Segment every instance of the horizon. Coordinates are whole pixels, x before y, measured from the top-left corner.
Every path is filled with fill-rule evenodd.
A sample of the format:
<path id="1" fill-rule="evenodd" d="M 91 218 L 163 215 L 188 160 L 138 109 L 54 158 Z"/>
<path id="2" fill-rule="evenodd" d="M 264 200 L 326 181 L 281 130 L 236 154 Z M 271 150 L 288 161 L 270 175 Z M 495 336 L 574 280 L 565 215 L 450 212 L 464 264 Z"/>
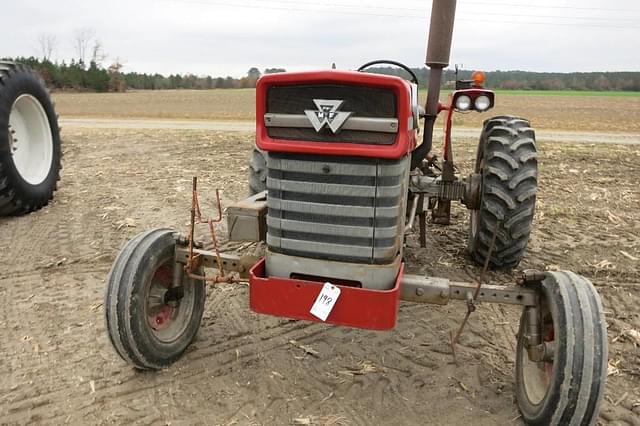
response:
<path id="1" fill-rule="evenodd" d="M 539 74 L 622 74 L 627 73 L 636 74 L 640 74 L 640 71 L 626 70 L 615 71 L 607 70 L 581 71 L 540 71 L 520 69 L 482 69 L 460 68 L 459 72 L 468 73 L 478 70 L 488 73 L 513 73 L 517 72 Z M 226 78 L 230 77 L 236 79 L 246 77 L 247 73 L 239 75 L 209 74 L 198 74 L 191 72 L 186 72 L 181 74 L 171 73 L 168 74 L 155 71 L 145 72 L 129 69 L 124 65 L 121 71 L 125 74 L 132 73 L 152 75 L 157 74 L 167 77 L 174 75 L 179 75 L 183 76 L 192 75 L 201 78 L 211 77 L 214 78 Z M 72 57 L 59 60 L 50 60 L 54 65 L 70 64 L 80 62 L 75 58 Z M 295 72 L 285 67 L 271 66 L 267 66 L 261 69 L 256 66 L 262 75 L 266 74 L 265 71 L 271 69 L 282 68 L 287 72 Z M 29 59 L 35 59 L 40 61 L 43 59 L 33 55 L 20 55 L 8 59 L 12 60 Z M 414 70 L 429 70 L 429 67 L 424 64 L 420 66 L 408 66 Z M 392 70 L 399 69 L 392 66 L 375 66 L 370 69 L 387 69 Z M 294 70 L 299 72 L 320 70 L 327 69 L 331 69 L 331 66 L 324 68 Z M 108 68 L 109 64 L 103 62 L 96 65 L 104 69 Z M 453 65 L 449 65 L 448 67 L 444 68 L 445 72 L 454 72 Z M 338 67 L 337 70 L 349 71 L 353 69 L 342 69 Z M 251 68 L 250 66 L 247 71 Z"/>
<path id="2" fill-rule="evenodd" d="M 49 45 L 51 58 L 59 60 L 82 56 L 89 58 L 97 41 L 105 67 L 116 60 L 123 64 L 125 72 L 230 76 L 236 78 L 243 76 L 250 67 L 265 68 L 276 67 L 294 71 L 330 68 L 334 61 L 340 69 L 354 69 L 368 60 L 390 58 L 419 68 L 425 55 L 430 2 L 413 0 L 388 1 L 374 0 L 365 7 L 350 0 L 334 0 L 330 3 L 317 4 L 311 1 L 277 0 L 238 0 L 231 3 L 224 0 L 114 0 L 105 4 L 97 1 L 56 0 L 44 3 L 34 0 L 8 3 L 3 10 L 6 31 L 13 36 L 0 39 L 0 54 L 4 56 L 42 56 L 43 44 Z M 450 66 L 461 62 L 465 69 L 526 70 L 533 72 L 637 72 L 640 68 L 640 55 L 630 56 L 627 40 L 640 40 L 640 9 L 633 0 L 618 0 L 614 9 L 605 0 L 565 1 L 532 5 L 524 0 L 460 0 L 458 6 Z"/>

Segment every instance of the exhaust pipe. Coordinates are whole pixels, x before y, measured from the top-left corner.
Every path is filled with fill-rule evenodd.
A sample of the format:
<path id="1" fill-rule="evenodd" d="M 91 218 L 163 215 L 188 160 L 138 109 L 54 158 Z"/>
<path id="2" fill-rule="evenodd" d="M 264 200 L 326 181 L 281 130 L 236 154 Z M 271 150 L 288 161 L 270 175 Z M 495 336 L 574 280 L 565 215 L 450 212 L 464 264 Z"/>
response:
<path id="1" fill-rule="evenodd" d="M 425 109 L 425 123 L 422 143 L 413 151 L 411 161 L 411 169 L 417 168 L 431 149 L 433 140 L 433 127 L 437 117 L 441 82 L 443 70 L 449 64 L 456 5 L 456 0 L 433 0 L 431 14 L 426 60 L 426 65 L 430 68 L 427 98 Z"/>

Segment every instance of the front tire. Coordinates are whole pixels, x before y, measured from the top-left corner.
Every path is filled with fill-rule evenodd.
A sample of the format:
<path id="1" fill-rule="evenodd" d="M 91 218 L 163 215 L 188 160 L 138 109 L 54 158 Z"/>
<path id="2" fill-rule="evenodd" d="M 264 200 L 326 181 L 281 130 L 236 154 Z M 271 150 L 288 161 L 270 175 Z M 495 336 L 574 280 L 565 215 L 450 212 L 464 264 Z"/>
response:
<path id="1" fill-rule="evenodd" d="M 267 161 L 266 163 L 267 153 L 257 148 L 254 148 L 252 152 L 249 167 L 249 195 L 254 195 L 267 189 L 266 183 L 267 177 Z"/>
<path id="2" fill-rule="evenodd" d="M 492 238 L 498 224 L 496 240 L 490 259 L 490 266 L 502 268 L 512 268 L 518 265 L 523 258 L 530 235 L 534 216 L 537 187 L 537 153 L 535 141 L 535 134 L 528 121 L 515 117 L 506 116 L 489 119 L 485 121 L 478 149 L 475 170 L 482 178 L 479 209 L 470 211 L 470 224 L 468 250 L 472 258 L 479 264 L 484 264 L 487 258 Z"/>
<path id="3" fill-rule="evenodd" d="M 155 229 L 138 235 L 128 242 L 118 255 L 108 276 L 105 300 L 106 327 L 113 347 L 121 358 L 137 368 L 156 370 L 166 367 L 178 359 L 195 337 L 199 328 L 204 309 L 205 295 L 204 283 L 189 278 L 183 273 L 182 279 L 183 297 L 177 300 L 167 301 L 167 291 L 172 288 L 173 276 L 175 243 L 172 229 Z"/>
<path id="4" fill-rule="evenodd" d="M 57 117 L 48 92 L 42 80 L 33 70 L 23 65 L 10 62 L 0 62 L 0 215 L 14 215 L 27 213 L 42 208 L 51 200 L 59 179 L 61 152 L 61 145 Z"/>
<path id="5" fill-rule="evenodd" d="M 532 425 L 590 425 L 595 424 L 602 399 L 607 375 L 607 339 L 606 324 L 600 298 L 591 282 L 571 272 L 548 272 L 541 284 L 540 317 L 542 337 L 544 341 L 555 346 L 553 360 L 545 362 L 530 361 L 524 338 L 527 328 L 527 317 L 524 313 L 521 319 L 516 352 L 516 399 L 524 421 Z"/>

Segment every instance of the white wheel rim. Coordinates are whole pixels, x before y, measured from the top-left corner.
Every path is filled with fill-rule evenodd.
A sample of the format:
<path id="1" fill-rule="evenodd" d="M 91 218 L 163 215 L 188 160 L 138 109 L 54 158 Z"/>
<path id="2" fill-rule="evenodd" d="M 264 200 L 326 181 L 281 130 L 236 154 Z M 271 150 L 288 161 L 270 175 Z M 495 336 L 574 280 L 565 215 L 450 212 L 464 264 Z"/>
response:
<path id="1" fill-rule="evenodd" d="M 551 376 L 552 372 L 552 365 L 548 367 L 549 363 L 541 362 L 535 362 L 530 360 L 526 350 L 523 350 L 521 356 L 521 360 L 524 378 L 524 385 L 525 391 L 529 400 L 532 405 L 539 405 L 545 398 L 550 387 Z"/>
<path id="2" fill-rule="evenodd" d="M 23 94 L 18 97 L 13 104 L 9 119 L 10 132 L 9 139 L 14 164 L 21 177 L 31 185 L 41 184 L 47 177 L 51 169 L 53 154 L 53 137 L 46 113 L 40 102 L 33 96 L 29 94 Z"/>

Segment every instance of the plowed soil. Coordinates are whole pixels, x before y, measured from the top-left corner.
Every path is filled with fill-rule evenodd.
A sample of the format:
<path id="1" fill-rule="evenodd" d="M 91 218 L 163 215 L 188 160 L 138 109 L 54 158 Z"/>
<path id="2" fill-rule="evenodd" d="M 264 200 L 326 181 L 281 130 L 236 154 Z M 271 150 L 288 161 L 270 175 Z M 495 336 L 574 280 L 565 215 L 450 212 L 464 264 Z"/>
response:
<path id="1" fill-rule="evenodd" d="M 0 327 L 0 424 L 288 424 L 364 425 L 369 424 L 522 424 L 514 399 L 514 351 L 519 309 L 484 304 L 473 314 L 457 350 L 458 366 L 453 361 L 447 339 L 464 315 L 464 303 L 438 307 L 401 303 L 397 328 L 389 332 L 374 332 L 256 315 L 249 310 L 247 286 L 225 285 L 210 288 L 201 331 L 182 359 L 166 370 L 149 374 L 136 371 L 117 357 L 106 336 L 102 305 L 106 274 L 122 244 L 145 229 L 164 226 L 185 230 L 189 218 L 191 176 L 199 175 L 203 199 L 211 201 L 214 188 L 222 188 L 223 206 L 246 194 L 247 159 L 254 139 L 251 133 L 225 133 L 208 131 L 71 129 L 64 132 L 64 171 L 54 202 L 43 210 L 24 217 L 0 218 Z M 640 146 L 545 144 L 540 145 L 540 192 L 533 236 L 522 268 L 569 269 L 591 278 L 603 297 L 609 331 L 609 376 L 600 421 L 618 425 L 640 425 L 640 229 Z M 427 249 L 420 249 L 414 235 L 407 239 L 408 273 L 422 273 L 469 281 L 481 273 L 465 253 L 468 216 L 466 209 L 456 206 L 451 227 L 429 226 Z M 476 142 L 470 139 L 456 142 L 456 154 L 462 170 L 470 169 Z M 225 251 L 260 251 L 260 247 L 226 243 L 223 225 L 218 229 Z M 492 283 L 513 283 L 513 273 L 493 272 L 488 275 Z"/>

